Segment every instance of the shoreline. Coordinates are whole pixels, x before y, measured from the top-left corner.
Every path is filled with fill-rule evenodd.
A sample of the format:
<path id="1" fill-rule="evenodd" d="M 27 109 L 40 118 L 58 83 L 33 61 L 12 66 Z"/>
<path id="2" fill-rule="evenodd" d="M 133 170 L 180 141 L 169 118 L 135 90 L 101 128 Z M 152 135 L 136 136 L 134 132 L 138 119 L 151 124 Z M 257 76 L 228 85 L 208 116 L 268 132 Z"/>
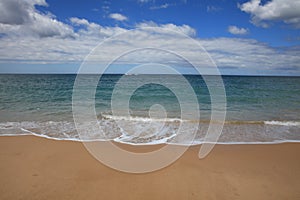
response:
<path id="1" fill-rule="evenodd" d="M 200 146 L 204 144 L 226 145 L 268 145 L 277 144 L 296 143 L 294 144 L 300 143 L 300 140 L 283 140 L 267 141 L 247 142 L 218 142 L 214 143 L 210 142 L 202 142 L 189 144 L 171 143 L 132 143 L 112 140 L 101 140 L 103 139 L 95 140 L 80 140 L 72 138 L 56 138 L 45 135 L 41 135 L 32 133 L 28 134 L 18 134 L 14 135 L 4 134 L 0 135 L 0 139 L 2 137 L 15 137 L 26 136 L 30 136 L 47 139 L 57 141 L 66 141 L 83 143 L 88 142 L 112 142 L 114 143 L 127 145 L 134 146 L 146 146 L 165 145 L 182 146 L 186 147 L 187 146 L 189 147 Z"/>
<path id="2" fill-rule="evenodd" d="M 89 154 L 82 143 L 70 141 L 59 141 L 33 136 L 4 137 L 0 138 L 0 199 L 135 199 L 217 199 L 300 199 L 300 161 L 298 157 L 300 153 L 300 145 L 296 143 L 290 143 L 267 145 L 216 145 L 210 154 L 202 160 L 198 158 L 199 145 L 190 147 L 176 162 L 160 170 L 144 174 L 130 174 L 114 170 L 102 164 Z M 136 152 L 147 152 L 159 147 L 151 145 L 138 146 L 119 144 L 122 148 Z"/>

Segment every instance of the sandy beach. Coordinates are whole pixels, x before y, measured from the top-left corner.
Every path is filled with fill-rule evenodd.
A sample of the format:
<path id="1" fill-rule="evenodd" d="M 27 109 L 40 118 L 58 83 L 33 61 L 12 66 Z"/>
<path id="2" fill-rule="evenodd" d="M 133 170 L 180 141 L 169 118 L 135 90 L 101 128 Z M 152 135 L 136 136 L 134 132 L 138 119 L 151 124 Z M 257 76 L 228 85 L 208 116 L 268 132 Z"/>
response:
<path id="1" fill-rule="evenodd" d="M 0 199 L 91 199 L 225 199 L 300 199 L 300 162 L 299 158 L 300 152 L 300 144 L 248 145 L 217 145 L 206 159 L 201 160 L 197 157 L 199 146 L 192 147 L 178 160 L 173 164 L 159 171 L 145 174 L 129 174 L 116 171 L 105 166 L 92 157 L 80 142 L 64 141 L 57 141 L 31 136 L 18 136 L 16 137 L 0 137 Z M 123 147 L 136 151 L 148 151 L 155 146 L 134 147 L 123 145 Z"/>

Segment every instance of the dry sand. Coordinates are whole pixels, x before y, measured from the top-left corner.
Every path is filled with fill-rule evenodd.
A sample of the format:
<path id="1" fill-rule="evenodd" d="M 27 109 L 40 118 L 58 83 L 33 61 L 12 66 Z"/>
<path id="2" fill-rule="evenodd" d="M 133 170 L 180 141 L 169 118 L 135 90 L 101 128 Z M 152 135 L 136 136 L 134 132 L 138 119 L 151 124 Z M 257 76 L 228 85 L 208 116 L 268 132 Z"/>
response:
<path id="1" fill-rule="evenodd" d="M 19 136 L 17 137 L 0 137 L 0 199 L 31 199 L 73 199 L 152 199 L 206 199 L 300 199 L 300 144 L 248 145 L 217 145 L 206 159 L 201 160 L 197 157 L 199 146 L 192 147 L 178 160 L 168 167 L 156 172 L 144 174 L 129 174 L 116 171 L 105 166 L 93 158 L 87 151 L 81 143 L 68 141 L 57 141 L 31 136 Z M 154 147 L 125 147 L 137 151 L 147 151 Z"/>

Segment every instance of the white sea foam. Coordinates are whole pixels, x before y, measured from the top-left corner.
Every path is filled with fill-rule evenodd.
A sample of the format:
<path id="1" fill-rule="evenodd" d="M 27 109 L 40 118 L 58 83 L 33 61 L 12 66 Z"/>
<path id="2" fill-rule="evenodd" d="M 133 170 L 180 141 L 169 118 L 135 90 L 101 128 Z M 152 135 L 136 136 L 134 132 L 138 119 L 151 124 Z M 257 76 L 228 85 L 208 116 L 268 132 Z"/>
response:
<path id="1" fill-rule="evenodd" d="M 197 140 L 190 143 L 178 143 L 166 142 L 166 140 L 155 141 L 146 143 L 139 143 L 125 142 L 121 140 L 105 140 L 99 139 L 95 140 L 85 140 L 74 138 L 56 138 L 38 134 L 32 133 L 28 134 L 11 134 L 5 135 L 7 134 L 1 134 L 0 137 L 3 136 L 8 136 L 12 137 L 21 136 L 28 136 L 32 135 L 38 137 L 54 140 L 63 141 L 85 142 L 105 142 L 114 141 L 114 142 L 126 144 L 135 146 L 148 145 L 168 144 L 172 145 L 185 146 L 193 146 L 205 144 L 214 144 L 211 142 L 197 141 Z M 256 145 L 273 144 L 294 143 L 300 143 L 300 140 L 275 140 L 273 141 L 266 141 L 246 142 L 218 142 L 215 144 L 226 145 Z"/>
<path id="2" fill-rule="evenodd" d="M 271 125 L 287 126 L 300 126 L 300 122 L 298 121 L 264 121 L 264 124 Z"/>
<path id="3" fill-rule="evenodd" d="M 176 136 L 176 134 L 172 134 L 174 135 L 171 135 L 167 137 L 155 140 L 149 141 L 150 142 L 138 143 L 130 142 L 129 138 L 132 138 L 130 137 L 119 137 L 114 139 L 113 141 L 126 144 L 135 145 L 149 145 L 164 144 L 168 144 L 168 140 L 169 140 Z"/>
<path id="4" fill-rule="evenodd" d="M 231 141 L 227 142 L 218 142 L 215 144 L 228 145 L 237 145 L 258 144 L 273 144 L 290 143 L 300 143 L 300 140 L 274 140 L 272 141 L 265 141 L 241 142 L 235 142 Z M 168 143 L 171 144 L 175 145 L 192 146 L 206 144 L 214 144 L 213 142 L 209 142 L 199 141 L 196 140 L 189 144 L 187 143 L 177 144 L 179 143 Z"/>
<path id="5" fill-rule="evenodd" d="M 184 120 L 177 118 L 155 118 L 139 117 L 131 117 L 133 116 L 128 117 L 124 116 L 120 116 L 108 115 L 102 114 L 101 116 L 105 119 L 118 120 L 129 121 L 146 122 L 150 122 L 154 121 L 161 122 L 180 122 Z"/>
<path id="6" fill-rule="evenodd" d="M 183 134 L 177 135 L 178 125 L 177 120 L 167 122 L 152 120 L 150 118 L 134 117 L 131 119 L 119 117 L 113 119 L 103 118 L 99 120 L 99 126 L 105 134 L 94 133 L 89 129 L 90 125 L 88 122 L 81 127 L 87 131 L 85 136 L 79 137 L 73 122 L 67 121 L 27 122 L 29 121 L 19 122 L 4 122 L 0 123 L 0 136 L 9 136 L 32 135 L 57 140 L 65 140 L 85 142 L 94 141 L 112 141 L 134 145 L 146 145 L 165 144 L 188 145 L 186 146 L 203 144 L 208 123 L 200 123 L 200 128 L 194 140 L 190 141 L 188 134 L 192 130 L 189 130 L 189 125 Z M 259 123 L 225 123 L 222 135 L 219 139 L 218 144 L 272 144 L 290 142 L 300 142 L 299 128 L 300 122 L 296 121 L 266 121 Z M 123 128 L 119 127 L 120 124 Z"/>

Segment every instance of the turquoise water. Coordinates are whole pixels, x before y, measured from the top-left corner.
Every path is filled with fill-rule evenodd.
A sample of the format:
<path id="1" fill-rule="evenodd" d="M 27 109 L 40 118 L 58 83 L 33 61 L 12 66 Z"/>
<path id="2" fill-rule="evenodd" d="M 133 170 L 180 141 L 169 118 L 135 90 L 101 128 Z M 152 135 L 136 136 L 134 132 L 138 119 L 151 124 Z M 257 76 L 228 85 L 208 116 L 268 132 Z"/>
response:
<path id="1" fill-rule="evenodd" d="M 234 76 L 223 76 L 223 82 L 225 87 L 227 104 L 226 109 L 226 122 L 219 142 L 224 143 L 277 142 L 300 140 L 300 77 L 256 77 Z M 58 139 L 65 139 L 78 140 L 79 138 L 73 123 L 72 106 L 72 98 L 73 86 L 77 75 L 0 75 L 0 135 L 35 134 Z M 129 103 L 131 118 L 123 118 L 112 113 L 111 98 L 117 83 L 123 75 L 103 75 L 98 84 L 95 99 L 95 107 L 100 126 L 109 134 L 106 138 L 129 143 L 152 143 L 167 142 L 170 137 L 175 135 L 178 127 L 176 119 L 180 120 L 182 112 L 180 103 L 174 93 L 164 86 L 157 84 L 147 84 L 140 87 L 131 95 Z M 199 76 L 185 76 L 198 98 L 200 118 L 195 120 L 200 126 L 196 139 L 200 144 L 205 134 L 211 114 L 211 100 L 205 81 Z M 120 127 L 120 121 L 131 127 L 131 132 L 134 132 L 151 121 L 154 129 L 157 124 L 150 120 L 149 111 L 153 105 L 160 105 L 165 109 L 167 118 L 171 120 L 162 127 L 163 134 L 153 136 L 153 130 L 146 133 L 151 136 L 138 137 L 136 133 L 130 133 L 136 137 L 124 137 L 124 133 Z M 177 75 L 137 75 L 127 77 L 124 88 L 134 86 L 145 79 L 155 82 L 162 82 L 170 84 L 185 96 L 189 95 L 187 90 L 183 89 Z M 96 75 L 85 75 L 86 81 L 95 80 Z M 104 139 L 87 135 L 86 139 Z M 214 76 L 206 76 L 210 80 L 214 80 Z M 185 141 L 177 141 L 180 143 Z"/>

